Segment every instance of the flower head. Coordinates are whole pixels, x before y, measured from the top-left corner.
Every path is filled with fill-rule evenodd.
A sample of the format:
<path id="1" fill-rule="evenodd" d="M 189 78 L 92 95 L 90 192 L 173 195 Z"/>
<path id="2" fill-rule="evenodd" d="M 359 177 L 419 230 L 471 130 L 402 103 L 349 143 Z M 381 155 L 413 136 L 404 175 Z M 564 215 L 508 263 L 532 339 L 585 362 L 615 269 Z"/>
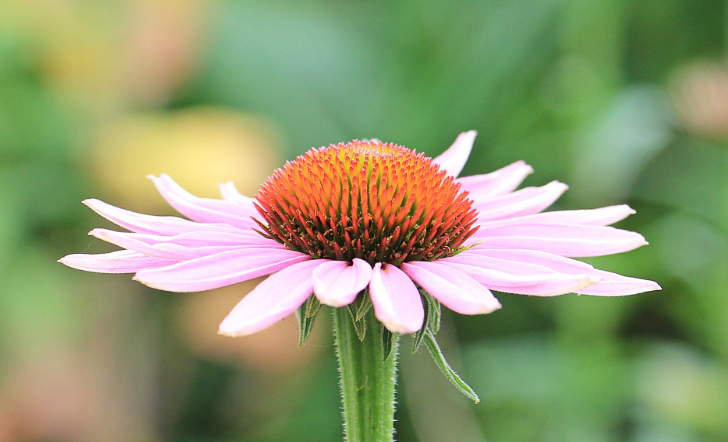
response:
<path id="1" fill-rule="evenodd" d="M 572 292 L 600 296 L 620 296 L 660 289 L 656 283 L 598 270 L 572 258 L 605 255 L 631 250 L 647 243 L 641 235 L 607 226 L 635 212 L 627 206 L 541 213 L 568 188 L 555 181 L 544 186 L 515 190 L 532 169 L 520 161 L 489 174 L 457 178 L 468 157 L 475 138 L 475 131 L 461 134 L 445 153 L 434 159 L 401 146 L 373 141 L 359 141 L 313 149 L 272 173 L 255 198 L 243 197 L 231 183 L 221 185 L 222 200 L 198 198 L 188 193 L 167 176 L 149 177 L 169 204 L 189 219 L 144 215 L 117 208 L 97 200 L 84 201 L 91 209 L 130 232 L 93 229 L 90 234 L 126 249 L 101 255 L 69 255 L 60 260 L 66 265 L 83 270 L 106 273 L 135 273 L 134 279 L 157 289 L 180 292 L 208 290 L 271 274 L 235 307 L 220 326 L 220 333 L 235 336 L 250 334 L 269 326 L 294 312 L 313 294 L 323 304 L 338 307 L 349 305 L 367 289 L 377 318 L 392 332 L 413 333 L 423 328 L 424 307 L 418 286 L 451 310 L 464 314 L 490 313 L 501 306 L 490 290 L 537 296 L 553 296 Z"/>

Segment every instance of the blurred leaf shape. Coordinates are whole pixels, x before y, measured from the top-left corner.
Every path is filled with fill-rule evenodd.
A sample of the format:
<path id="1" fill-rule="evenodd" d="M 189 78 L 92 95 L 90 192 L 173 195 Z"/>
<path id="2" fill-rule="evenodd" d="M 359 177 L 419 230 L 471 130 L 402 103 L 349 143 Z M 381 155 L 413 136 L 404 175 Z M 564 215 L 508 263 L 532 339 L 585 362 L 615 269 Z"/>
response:
<path id="1" fill-rule="evenodd" d="M 728 367 L 724 362 L 700 353 L 696 349 L 675 343 L 664 342 L 652 344 L 645 352 L 636 365 L 637 394 L 640 401 L 647 409 L 647 419 L 663 423 L 672 422 L 690 426 L 696 430 L 708 432 L 717 435 L 728 431 L 728 420 L 725 419 L 728 408 Z"/>

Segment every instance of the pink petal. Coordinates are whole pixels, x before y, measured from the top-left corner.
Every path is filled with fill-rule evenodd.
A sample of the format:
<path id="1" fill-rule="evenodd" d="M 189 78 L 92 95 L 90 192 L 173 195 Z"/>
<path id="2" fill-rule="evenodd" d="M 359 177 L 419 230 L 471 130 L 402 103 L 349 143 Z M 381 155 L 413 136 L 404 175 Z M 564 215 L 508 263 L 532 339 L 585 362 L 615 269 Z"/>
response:
<path id="1" fill-rule="evenodd" d="M 192 232 L 203 231 L 210 231 L 240 233 L 240 229 L 234 227 L 226 224 L 204 224 L 191 221 L 177 217 L 165 216 L 155 216 L 136 213 L 110 205 L 99 200 L 93 199 L 89 199 L 82 202 L 103 217 L 116 224 L 124 228 L 134 232 L 162 235 L 175 235 Z"/>
<path id="2" fill-rule="evenodd" d="M 192 247 L 230 245 L 284 248 L 283 245 L 271 239 L 266 238 L 255 232 L 251 231 L 238 231 L 235 233 L 207 231 L 201 231 L 197 232 L 192 232 L 171 236 L 118 232 L 114 232 L 120 234 L 133 236 L 135 238 L 148 244 L 155 244 L 161 242 L 168 242 L 188 247 Z"/>
<path id="3" fill-rule="evenodd" d="M 306 301 L 313 291 L 313 271 L 328 260 L 312 260 L 290 266 L 272 275 L 260 284 L 237 304 L 219 326 L 219 334 L 235 337 L 253 334 L 266 328 L 287 317 Z"/>
<path id="4" fill-rule="evenodd" d="M 618 274 L 595 269 L 588 264 L 578 261 L 549 253 L 531 250 L 505 249 L 471 249 L 461 254 L 486 256 L 511 263 L 515 266 L 527 264 L 547 268 L 560 273 L 573 274 L 587 273 L 603 279 L 597 284 L 587 288 L 576 291 L 577 293 L 598 296 L 623 296 L 661 289 L 659 285 L 652 281 L 623 276 Z"/>
<path id="5" fill-rule="evenodd" d="M 240 193 L 235 186 L 233 182 L 229 181 L 230 182 L 223 183 L 219 185 L 221 195 L 223 199 L 229 202 L 239 204 L 245 207 L 252 208 L 254 209 L 253 202 L 254 199 L 246 196 Z"/>
<path id="6" fill-rule="evenodd" d="M 144 284 L 157 289 L 176 292 L 191 292 L 209 290 L 230 285 L 279 271 L 294 264 L 305 261 L 310 260 L 310 256 L 295 251 L 264 248 L 246 248 L 238 250 L 229 251 L 181 262 L 162 268 L 150 270 L 143 270 L 137 273 L 134 278 Z"/>
<path id="7" fill-rule="evenodd" d="M 508 248 L 538 250 L 568 257 L 583 257 L 598 256 L 619 253 L 635 249 L 647 243 L 642 235 L 637 233 L 610 227 L 598 226 L 572 225 L 531 224 L 527 225 L 514 225 L 498 226 L 490 228 L 481 226 L 469 241 L 481 243 L 474 248 Z"/>
<path id="8" fill-rule="evenodd" d="M 512 193 L 484 201 L 474 201 L 473 207 L 479 211 L 478 219 L 481 224 L 487 221 L 529 215 L 541 212 L 555 202 L 568 188 L 568 185 L 555 181 L 541 187 L 531 187 L 522 189 Z"/>
<path id="9" fill-rule="evenodd" d="M 141 234 L 119 232 L 103 229 L 94 229 L 89 233 L 93 236 L 100 239 L 123 248 L 154 257 L 167 260 L 180 261 L 192 259 L 231 250 L 236 250 L 244 247 L 240 245 L 216 245 L 196 247 L 187 247 L 163 240 L 170 237 L 163 237 L 161 242 L 148 243 L 140 240 Z M 145 235 L 145 238 L 154 237 L 151 235 Z"/>
<path id="10" fill-rule="evenodd" d="M 618 274 L 604 271 L 596 270 L 595 274 L 603 278 L 601 282 L 594 286 L 576 291 L 581 294 L 596 296 L 627 296 L 650 291 L 661 290 L 660 285 L 653 281 L 630 277 L 623 276 Z"/>
<path id="11" fill-rule="evenodd" d="M 616 205 L 607 207 L 585 210 L 574 210 L 546 212 L 514 218 L 492 221 L 488 221 L 481 223 L 484 227 L 505 225 L 526 224 L 570 224 L 604 226 L 618 222 L 630 215 L 636 212 L 627 205 Z"/>
<path id="12" fill-rule="evenodd" d="M 74 254 L 63 257 L 58 261 L 65 265 L 77 269 L 91 272 L 104 273 L 134 273 L 141 270 L 161 267 L 173 264 L 176 261 L 165 260 L 126 250 L 122 250 L 104 254 Z"/>
<path id="13" fill-rule="evenodd" d="M 245 207 L 228 201 L 203 198 L 199 198 L 186 191 L 167 175 L 163 174 L 159 177 L 149 176 L 164 199 L 176 210 L 190 219 L 203 223 L 226 223 L 244 229 L 255 227 L 255 222 L 250 218 L 258 214 L 251 202 L 250 207 Z"/>
<path id="14" fill-rule="evenodd" d="M 439 165 L 442 169 L 446 170 L 448 174 L 456 177 L 460 174 L 469 157 L 477 132 L 475 131 L 468 131 L 460 134 L 455 141 L 444 153 L 433 159 L 433 163 Z"/>
<path id="15" fill-rule="evenodd" d="M 510 262 L 463 252 L 455 257 L 438 260 L 437 262 L 463 272 L 490 289 L 508 293 L 512 293 L 536 296 L 553 296 L 576 292 L 576 291 L 596 284 L 602 279 L 585 270 L 579 274 L 562 274 L 540 266 L 515 262 Z"/>
<path id="16" fill-rule="evenodd" d="M 518 161 L 491 173 L 466 177 L 456 179 L 457 182 L 462 184 L 462 188 L 470 193 L 470 198 L 474 201 L 486 201 L 494 197 L 509 193 L 515 190 L 529 174 L 533 173 L 533 168 L 522 161 Z"/>
<path id="17" fill-rule="evenodd" d="M 420 261 L 401 264 L 403 271 L 435 298 L 448 308 L 459 313 L 469 315 L 490 313 L 502 307 L 499 302 L 488 289 L 466 274 L 455 269 L 435 262 L 425 262 Z"/>
<path id="18" fill-rule="evenodd" d="M 355 257 L 352 265 L 344 261 L 332 261 L 322 264 L 315 269 L 313 276 L 313 285 L 315 294 L 321 303 L 327 305 L 334 307 L 340 307 L 345 306 L 353 302 L 359 293 L 370 283 L 372 272 L 372 268 L 367 262 Z"/>
<path id="19" fill-rule="evenodd" d="M 373 269 L 369 289 L 376 317 L 390 331 L 400 333 L 413 333 L 421 329 L 424 319 L 424 310 L 419 292 L 414 284 L 407 275 L 398 268 L 390 264 L 385 264 L 383 268 L 381 263 L 376 263 Z"/>

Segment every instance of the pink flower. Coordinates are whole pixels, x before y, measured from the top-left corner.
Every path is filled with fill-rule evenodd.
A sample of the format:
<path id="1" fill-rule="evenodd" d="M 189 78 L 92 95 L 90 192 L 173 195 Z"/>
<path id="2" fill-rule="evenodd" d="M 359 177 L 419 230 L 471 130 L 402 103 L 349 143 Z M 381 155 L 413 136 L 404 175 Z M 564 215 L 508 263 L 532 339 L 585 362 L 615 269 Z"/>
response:
<path id="1" fill-rule="evenodd" d="M 357 141 L 312 150 L 275 171 L 253 199 L 239 194 L 231 182 L 221 185 L 222 200 L 198 198 L 185 191 L 168 176 L 150 177 L 165 200 L 187 218 L 152 216 L 130 212 L 93 199 L 84 203 L 102 216 L 131 232 L 94 229 L 89 234 L 125 249 L 101 255 L 70 255 L 59 260 L 70 267 L 100 273 L 135 273 L 134 279 L 154 288 L 180 293 L 214 289 L 271 274 L 239 303 L 220 325 L 220 333 L 232 336 L 253 334 L 292 314 L 313 292 L 322 304 L 339 307 L 351 304 L 367 286 L 376 316 L 391 332 L 412 333 L 423 327 L 424 310 L 417 284 L 451 310 L 468 315 L 490 313 L 501 306 L 490 290 L 534 296 L 554 296 L 572 292 L 598 296 L 620 296 L 661 289 L 657 283 L 599 270 L 572 258 L 605 255 L 629 251 L 647 243 L 638 233 L 607 227 L 635 212 L 625 205 L 588 210 L 544 212 L 568 187 L 558 182 L 515 190 L 533 169 L 520 161 L 488 174 L 458 178 L 472 148 L 476 132 L 462 133 L 447 151 L 433 160 L 403 147 L 374 141 Z"/>

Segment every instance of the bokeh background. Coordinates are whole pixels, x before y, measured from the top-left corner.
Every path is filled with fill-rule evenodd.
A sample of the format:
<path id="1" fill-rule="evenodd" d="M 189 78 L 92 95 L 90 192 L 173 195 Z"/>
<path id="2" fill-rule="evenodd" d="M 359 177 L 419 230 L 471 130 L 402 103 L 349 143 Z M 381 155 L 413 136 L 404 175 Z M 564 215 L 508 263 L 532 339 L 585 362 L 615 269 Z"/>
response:
<path id="1" fill-rule="evenodd" d="M 296 320 L 291 318 L 258 335 L 233 340 L 216 335 L 218 322 L 256 282 L 200 294 L 165 294 L 132 282 L 128 275 L 96 275 L 72 270 L 55 262 L 66 253 L 109 251 L 106 245 L 85 235 L 88 229 L 110 225 L 80 204 L 92 196 L 138 212 L 172 214 L 144 176 L 166 172 L 200 196 L 216 196 L 216 183 L 231 180 L 250 196 L 276 166 L 312 147 L 359 138 L 379 138 L 437 155 L 462 131 L 476 129 L 480 134 L 464 174 L 484 173 L 523 158 L 537 170 L 524 184 L 541 185 L 558 178 L 572 187 L 555 207 L 571 209 L 628 203 L 639 213 L 618 226 L 644 233 L 651 245 L 627 254 L 589 260 L 602 268 L 661 282 L 664 291 L 617 299 L 565 296 L 548 300 L 499 294 L 504 309 L 488 316 L 464 317 L 446 313 L 439 339 L 452 364 L 482 397 L 476 406 L 451 388 L 424 351 L 411 356 L 409 338 L 404 338 L 397 418 L 398 441 L 728 442 L 728 13 L 725 0 L 259 0 L 0 0 L 0 442 L 209 442 L 340 441 L 342 432 L 335 360 L 328 316 L 320 317 L 311 341 L 298 350 Z"/>

